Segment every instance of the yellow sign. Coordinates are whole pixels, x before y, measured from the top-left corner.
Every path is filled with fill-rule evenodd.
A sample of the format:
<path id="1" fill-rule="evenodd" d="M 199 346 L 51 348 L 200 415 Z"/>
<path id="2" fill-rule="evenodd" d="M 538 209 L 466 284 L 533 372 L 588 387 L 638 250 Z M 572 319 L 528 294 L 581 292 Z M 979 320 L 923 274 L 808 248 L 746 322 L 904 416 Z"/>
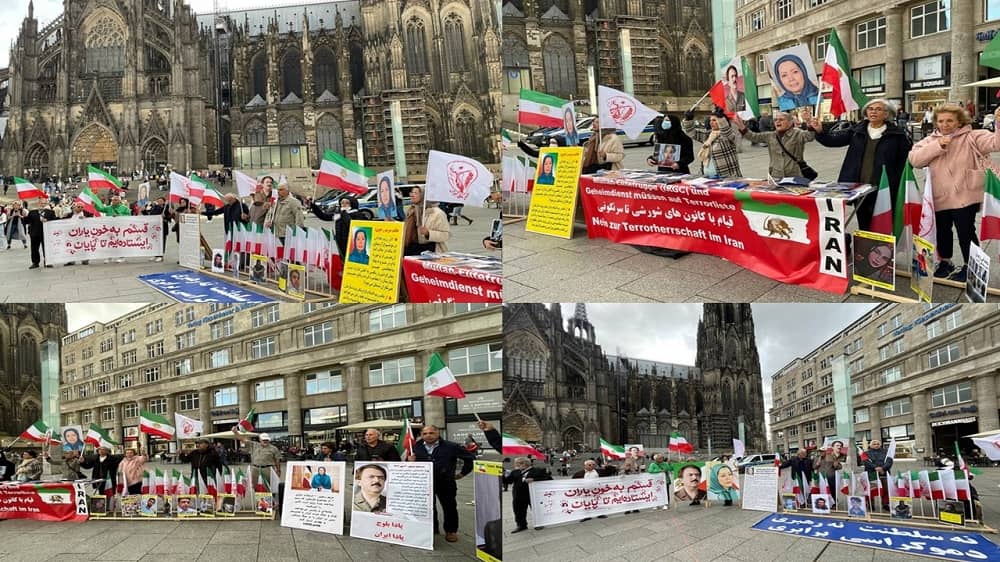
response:
<path id="1" fill-rule="evenodd" d="M 344 267 L 343 280 L 339 298 L 340 303 L 394 303 L 398 301 L 400 270 L 403 248 L 403 222 L 365 221 L 356 220 L 351 222 L 350 236 Z"/>
<path id="2" fill-rule="evenodd" d="M 474 461 L 474 472 L 486 474 L 494 476 L 503 476 L 503 467 L 502 463 L 491 461 L 478 461 Z"/>
<path id="3" fill-rule="evenodd" d="M 553 147 L 540 149 L 530 208 L 525 229 L 528 231 L 571 239 L 578 191 L 579 178 L 581 170 L 583 147 Z"/>
<path id="4" fill-rule="evenodd" d="M 288 264 L 288 279 L 286 282 L 285 290 L 289 297 L 300 300 L 305 299 L 305 290 L 306 270 L 304 265 Z"/>

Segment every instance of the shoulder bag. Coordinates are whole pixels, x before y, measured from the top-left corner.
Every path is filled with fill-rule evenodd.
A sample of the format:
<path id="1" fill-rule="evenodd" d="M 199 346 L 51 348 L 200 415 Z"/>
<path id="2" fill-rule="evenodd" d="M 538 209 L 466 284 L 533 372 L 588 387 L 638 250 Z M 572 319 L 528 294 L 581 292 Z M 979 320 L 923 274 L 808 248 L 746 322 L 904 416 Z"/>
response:
<path id="1" fill-rule="evenodd" d="M 818 177 L 818 173 L 806 163 L 806 161 L 795 158 L 787 149 L 783 144 L 780 137 L 775 132 L 775 137 L 777 142 L 786 155 L 798 164 L 801 175 L 811 181 L 816 179 Z"/>

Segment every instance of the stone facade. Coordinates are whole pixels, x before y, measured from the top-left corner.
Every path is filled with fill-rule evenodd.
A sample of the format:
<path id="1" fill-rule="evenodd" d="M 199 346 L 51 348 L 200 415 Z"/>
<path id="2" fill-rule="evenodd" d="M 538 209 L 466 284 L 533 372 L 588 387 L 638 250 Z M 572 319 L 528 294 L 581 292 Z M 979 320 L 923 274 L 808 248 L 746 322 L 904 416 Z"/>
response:
<path id="1" fill-rule="evenodd" d="M 59 342 L 66 333 L 66 319 L 64 306 L 60 304 L 0 304 L 0 434 L 16 436 L 32 424 L 41 419 L 41 343 L 47 340 Z"/>
<path id="2" fill-rule="evenodd" d="M 706 304 L 698 330 L 698 358 L 695 366 L 657 362 L 606 354 L 594 340 L 594 331 L 581 304 L 564 327 L 559 305 L 507 304 L 504 317 L 504 335 L 507 354 L 504 375 L 504 427 L 507 432 L 548 447 L 565 448 L 598 447 L 600 437 L 618 443 L 642 443 L 648 447 L 666 448 L 670 432 L 679 431 L 697 448 L 729 447 L 743 420 L 747 450 L 763 450 L 766 444 L 760 370 L 749 305 Z"/>
<path id="3" fill-rule="evenodd" d="M 202 305 L 153 304 L 114 321 L 88 326 L 65 337 L 62 353 L 61 408 L 63 424 L 98 424 L 110 429 L 115 440 L 136 436 L 139 409 L 155 411 L 173 421 L 175 411 L 205 422 L 206 432 L 230 429 L 252 406 L 258 414 L 257 428 L 294 444 L 332 439 L 338 427 L 381 417 L 432 423 L 445 429 L 471 426 L 475 416 L 441 398 L 424 396 L 422 383 L 431 355 L 437 351 L 451 366 L 470 399 L 486 399 L 495 405 L 478 410 L 483 419 L 499 420 L 502 351 L 499 307 L 454 304 L 373 306 L 330 306 L 287 304 L 230 307 Z M 465 439 L 465 430 L 449 438 Z"/>

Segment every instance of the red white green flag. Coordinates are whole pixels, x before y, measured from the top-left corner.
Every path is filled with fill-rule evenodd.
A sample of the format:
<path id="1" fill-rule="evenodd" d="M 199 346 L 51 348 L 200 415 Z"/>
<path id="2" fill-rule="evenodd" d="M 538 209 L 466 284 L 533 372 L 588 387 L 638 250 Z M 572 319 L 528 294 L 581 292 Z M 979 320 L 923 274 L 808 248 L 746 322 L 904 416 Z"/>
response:
<path id="1" fill-rule="evenodd" d="M 223 207 L 226 203 L 222 194 L 212 187 L 206 184 L 203 195 L 202 202 L 204 204 L 211 204 L 217 208 Z"/>
<path id="2" fill-rule="evenodd" d="M 247 486 L 246 485 L 246 475 L 241 468 L 239 469 L 236 474 L 235 486 L 237 495 L 241 496 L 245 495 Z"/>
<path id="3" fill-rule="evenodd" d="M 966 501 L 971 499 L 971 490 L 966 472 L 962 470 L 955 470 L 953 478 L 955 483 L 957 495 L 957 499 Z"/>
<path id="4" fill-rule="evenodd" d="M 563 127 L 563 109 L 570 101 L 546 93 L 527 89 L 520 89 L 518 108 L 518 123 L 534 125 L 541 127 Z"/>
<path id="5" fill-rule="evenodd" d="M 193 172 L 188 178 L 188 196 L 189 202 L 192 206 L 202 204 L 206 192 L 210 190 L 211 188 L 207 181 Z"/>
<path id="6" fill-rule="evenodd" d="M 600 441 L 602 455 L 607 458 L 619 460 L 626 458 L 624 446 L 620 445 L 614 445 L 601 438 Z"/>
<path id="7" fill-rule="evenodd" d="M 438 353 L 433 353 L 429 362 L 428 372 L 424 380 L 424 390 L 426 395 L 456 398 L 465 398 L 465 394 L 451 370 L 443 361 Z"/>
<path id="8" fill-rule="evenodd" d="M 110 448 L 117 443 L 110 439 L 108 432 L 101 427 L 91 423 L 85 436 L 84 443 L 91 444 L 95 447 L 103 447 Z"/>
<path id="9" fill-rule="evenodd" d="M 693 446 L 687 442 L 687 440 L 677 431 L 671 433 L 669 441 L 668 450 L 672 452 L 685 453 L 689 453 L 693 452 Z"/>
<path id="10" fill-rule="evenodd" d="M 176 469 L 173 469 L 171 473 L 171 485 L 169 489 L 171 495 L 175 495 L 178 493 L 178 489 L 179 485 L 183 482 L 182 473 Z"/>
<path id="11" fill-rule="evenodd" d="M 238 422 L 238 426 L 242 431 L 246 431 L 250 432 L 254 431 L 254 426 L 252 422 L 255 415 L 255 412 L 254 408 L 250 408 L 246 415 Z"/>
<path id="12" fill-rule="evenodd" d="M 61 442 L 57 439 L 53 439 L 51 436 L 53 432 L 51 428 L 41 420 L 37 421 L 21 433 L 20 438 L 31 441 L 45 443 L 46 441 L 50 444 L 58 444 Z"/>
<path id="13" fill-rule="evenodd" d="M 166 418 L 148 411 L 140 410 L 140 432 L 144 433 L 165 439 L 172 439 L 175 432 L 173 425 L 170 424 Z"/>
<path id="14" fill-rule="evenodd" d="M 89 187 L 94 190 L 101 189 L 110 189 L 115 192 L 119 192 L 123 190 L 121 182 L 114 176 L 92 165 L 88 165 L 87 170 L 88 178 L 87 182 Z"/>
<path id="15" fill-rule="evenodd" d="M 928 471 L 929 488 L 931 492 L 931 499 L 945 499 L 945 491 L 943 483 L 940 476 L 939 471 Z"/>
<path id="16" fill-rule="evenodd" d="M 502 454 L 505 456 L 529 456 L 537 458 L 540 460 L 545 460 L 545 455 L 539 451 L 534 447 L 526 442 L 516 437 L 503 433 L 502 436 Z"/>
<path id="17" fill-rule="evenodd" d="M 331 150 L 326 150 L 316 180 L 316 184 L 332 189 L 344 190 L 356 194 L 364 194 L 368 192 L 368 180 L 375 176 L 374 172 L 347 158 Z"/>
<path id="18" fill-rule="evenodd" d="M 923 494 L 923 490 L 921 484 L 921 480 L 919 471 L 910 471 L 909 476 L 909 480 L 911 487 L 911 497 L 916 498 L 920 498 Z"/>
<path id="19" fill-rule="evenodd" d="M 165 473 L 161 469 L 157 468 L 154 474 L 155 477 L 153 486 L 157 495 L 164 495 L 166 491 Z"/>
<path id="20" fill-rule="evenodd" d="M 942 484 L 944 495 L 944 499 L 958 499 L 958 495 L 956 483 L 956 473 L 961 471 L 949 470 L 940 470 L 938 472 L 941 484 Z"/>
<path id="21" fill-rule="evenodd" d="M 80 194 L 76 196 L 76 201 L 82 204 L 85 211 L 96 217 L 102 216 L 101 215 L 96 206 L 96 205 L 100 200 L 98 196 L 92 192 L 89 188 L 85 186 L 82 189 Z"/>
<path id="22" fill-rule="evenodd" d="M 894 234 L 898 240 L 907 226 L 911 227 L 911 233 L 917 233 L 920 223 L 922 200 L 916 183 L 916 179 L 910 163 L 907 159 L 897 193 L 894 226 Z"/>
<path id="23" fill-rule="evenodd" d="M 851 68 L 847 53 L 837 34 L 836 29 L 831 28 L 821 80 L 832 87 L 831 113 L 838 117 L 846 112 L 858 109 L 868 102 L 868 100 L 857 81 L 851 76 Z"/>
<path id="24" fill-rule="evenodd" d="M 980 239 L 983 241 L 988 240 L 996 240 L 1000 239 L 1000 181 L 989 168 L 986 171 L 985 188 Z"/>
<path id="25" fill-rule="evenodd" d="M 49 197 L 44 192 L 36 187 L 29 181 L 18 177 L 14 177 L 14 181 L 18 197 L 21 200 L 27 200 L 41 198 L 46 199 Z"/>
<path id="26" fill-rule="evenodd" d="M 889 191 L 889 183 L 886 168 L 884 164 L 879 187 L 876 197 L 873 214 L 871 221 L 870 231 L 877 233 L 889 235 L 893 234 L 893 220 L 891 204 L 891 197 Z"/>
<path id="27" fill-rule="evenodd" d="M 415 444 L 415 440 L 409 418 L 405 418 L 403 428 L 399 438 L 396 444 L 396 448 L 400 458 L 404 460 L 413 454 L 413 448 Z"/>
<path id="28" fill-rule="evenodd" d="M 150 494 L 150 473 L 147 471 L 143 471 L 143 477 L 141 487 L 140 489 L 142 494 Z"/>

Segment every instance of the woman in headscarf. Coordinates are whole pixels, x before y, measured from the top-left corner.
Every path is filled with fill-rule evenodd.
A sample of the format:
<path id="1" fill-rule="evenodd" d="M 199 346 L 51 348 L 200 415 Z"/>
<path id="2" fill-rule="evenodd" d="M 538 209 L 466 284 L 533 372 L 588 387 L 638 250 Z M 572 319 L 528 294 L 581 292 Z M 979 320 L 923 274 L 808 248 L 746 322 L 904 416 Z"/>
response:
<path id="1" fill-rule="evenodd" d="M 338 246 L 338 250 L 342 259 L 346 259 L 346 251 L 350 234 L 350 224 L 354 214 L 359 210 L 359 203 L 355 197 L 348 195 L 343 195 L 338 202 L 339 208 L 339 212 L 331 213 L 327 213 L 316 202 L 312 203 L 310 207 L 314 214 L 321 220 L 330 222 L 331 221 L 335 222 L 334 229 L 334 237 Z"/>
<path id="2" fill-rule="evenodd" d="M 734 501 L 739 499 L 738 485 L 732 468 L 727 464 L 719 464 L 712 467 L 709 478 L 708 493 L 708 499 L 711 501 L 723 501 L 726 506 L 733 505 Z"/>
<path id="3" fill-rule="evenodd" d="M 687 111 L 681 124 L 683 132 L 689 137 L 702 143 L 696 158 L 702 163 L 702 175 L 709 177 L 734 178 L 742 177 L 738 156 L 737 148 L 738 138 L 736 129 L 732 127 L 721 108 L 717 108 L 710 120 L 711 131 L 696 128 L 693 111 Z"/>
<path id="4" fill-rule="evenodd" d="M 784 111 L 790 110 L 799 107 L 816 105 L 819 94 L 819 89 L 810 79 L 805 65 L 799 56 L 792 54 L 785 54 L 774 63 L 774 78 L 778 81 L 783 92 L 778 99 L 779 108 Z"/>
<path id="5" fill-rule="evenodd" d="M 694 160 L 693 141 L 681 129 L 681 120 L 677 117 L 670 114 L 654 119 L 654 134 L 656 144 L 677 145 L 681 147 L 680 155 L 675 155 L 673 165 L 669 167 L 658 166 L 658 172 L 667 172 L 690 173 L 690 165 Z M 651 166 L 657 166 L 655 154 L 647 158 L 647 163 Z"/>
<path id="6" fill-rule="evenodd" d="M 27 450 L 22 453 L 22 461 L 17 466 L 13 479 L 17 481 L 29 481 L 40 480 L 42 476 L 43 468 L 42 460 L 38 457 L 38 453 L 33 450 Z"/>

